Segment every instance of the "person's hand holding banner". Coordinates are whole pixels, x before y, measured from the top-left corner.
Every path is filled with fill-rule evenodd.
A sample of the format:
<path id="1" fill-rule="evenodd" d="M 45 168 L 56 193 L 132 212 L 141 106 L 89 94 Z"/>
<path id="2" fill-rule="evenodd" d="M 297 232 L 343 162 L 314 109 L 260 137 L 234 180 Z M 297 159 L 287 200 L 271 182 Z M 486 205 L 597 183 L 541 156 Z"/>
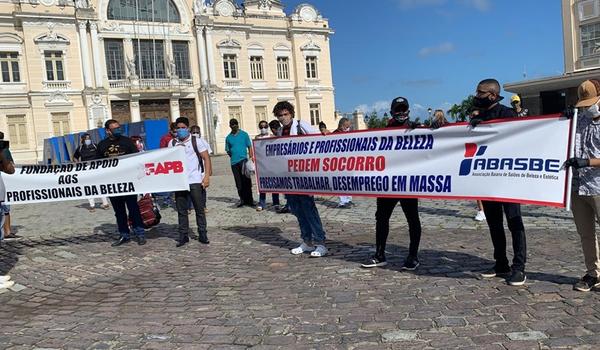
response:
<path id="1" fill-rule="evenodd" d="M 479 118 L 472 118 L 469 122 L 470 126 L 473 128 L 474 128 L 480 124 L 483 120 Z"/>
<path id="2" fill-rule="evenodd" d="M 409 129 L 414 129 L 418 127 L 419 125 L 420 124 L 414 121 L 409 121 L 408 120 L 407 125 Z"/>
<path id="3" fill-rule="evenodd" d="M 574 157 L 566 160 L 564 164 L 565 167 L 572 167 L 577 169 L 590 166 L 590 162 L 589 159 L 587 159 Z"/>

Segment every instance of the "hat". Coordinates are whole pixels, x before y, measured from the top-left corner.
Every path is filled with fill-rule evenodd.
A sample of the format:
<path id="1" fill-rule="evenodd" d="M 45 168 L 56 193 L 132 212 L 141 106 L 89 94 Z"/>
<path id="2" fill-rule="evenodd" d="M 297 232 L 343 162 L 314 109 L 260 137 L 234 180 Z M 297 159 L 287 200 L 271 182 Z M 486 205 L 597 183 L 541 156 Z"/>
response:
<path id="1" fill-rule="evenodd" d="M 575 107 L 588 107 L 596 103 L 600 100 L 600 81 L 593 79 L 589 80 L 585 80 L 578 88 L 578 101 Z"/>
<path id="2" fill-rule="evenodd" d="M 399 113 L 408 111 L 409 107 L 409 104 L 407 99 L 403 97 L 397 97 L 392 101 L 390 111 L 392 115 L 398 114 Z"/>
<path id="3" fill-rule="evenodd" d="M 521 102 L 521 101 L 520 97 L 516 94 L 512 96 L 511 99 L 511 103 L 516 102 Z"/>

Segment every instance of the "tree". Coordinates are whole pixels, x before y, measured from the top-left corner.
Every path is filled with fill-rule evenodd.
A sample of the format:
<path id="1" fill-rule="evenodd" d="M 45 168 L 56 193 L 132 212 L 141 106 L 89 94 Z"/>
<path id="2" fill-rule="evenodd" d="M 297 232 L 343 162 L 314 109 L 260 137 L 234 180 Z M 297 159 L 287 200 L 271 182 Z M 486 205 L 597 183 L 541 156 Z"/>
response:
<path id="1" fill-rule="evenodd" d="M 460 104 L 456 104 L 452 105 L 450 109 L 446 112 L 456 121 L 466 121 L 473 109 L 473 95 L 469 95 L 468 97 L 463 100 Z"/>
<path id="2" fill-rule="evenodd" d="M 385 113 L 383 118 L 379 117 L 377 111 L 372 111 L 368 119 L 367 126 L 370 129 L 384 128 L 387 124 L 387 113 Z"/>

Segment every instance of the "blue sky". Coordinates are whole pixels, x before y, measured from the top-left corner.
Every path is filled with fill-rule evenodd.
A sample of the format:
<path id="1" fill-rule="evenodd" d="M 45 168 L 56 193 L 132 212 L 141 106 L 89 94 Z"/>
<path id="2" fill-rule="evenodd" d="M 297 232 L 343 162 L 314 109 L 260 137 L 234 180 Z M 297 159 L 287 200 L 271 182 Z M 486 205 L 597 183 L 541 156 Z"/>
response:
<path id="1" fill-rule="evenodd" d="M 315 6 L 329 21 L 335 32 L 331 39 L 332 60 L 337 109 L 347 112 L 357 109 L 388 111 L 390 100 L 397 96 L 405 96 L 410 102 L 413 116 L 425 117 L 427 107 L 446 109 L 473 92 L 478 81 L 490 77 L 496 78 L 502 83 L 524 80 L 524 73 L 528 79 L 561 74 L 564 70 L 561 12 L 560 0 L 296 0 L 283 0 L 288 14 L 300 3 L 308 2 Z"/>

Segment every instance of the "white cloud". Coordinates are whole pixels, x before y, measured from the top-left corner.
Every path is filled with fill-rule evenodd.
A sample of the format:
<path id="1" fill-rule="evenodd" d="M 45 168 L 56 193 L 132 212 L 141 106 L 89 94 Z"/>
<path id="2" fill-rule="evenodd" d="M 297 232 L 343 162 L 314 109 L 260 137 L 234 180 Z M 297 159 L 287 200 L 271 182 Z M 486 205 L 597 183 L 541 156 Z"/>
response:
<path id="1" fill-rule="evenodd" d="M 383 114 L 384 112 L 388 112 L 390 107 L 391 102 L 380 100 L 370 104 L 361 104 L 355 107 L 354 110 L 362 112 L 366 114 L 371 112 L 376 111 L 380 114 Z"/>
<path id="2" fill-rule="evenodd" d="M 421 48 L 418 52 L 419 56 L 425 57 L 436 54 L 440 54 L 449 53 L 455 51 L 455 47 L 453 43 L 449 42 L 445 42 L 438 45 Z"/>

